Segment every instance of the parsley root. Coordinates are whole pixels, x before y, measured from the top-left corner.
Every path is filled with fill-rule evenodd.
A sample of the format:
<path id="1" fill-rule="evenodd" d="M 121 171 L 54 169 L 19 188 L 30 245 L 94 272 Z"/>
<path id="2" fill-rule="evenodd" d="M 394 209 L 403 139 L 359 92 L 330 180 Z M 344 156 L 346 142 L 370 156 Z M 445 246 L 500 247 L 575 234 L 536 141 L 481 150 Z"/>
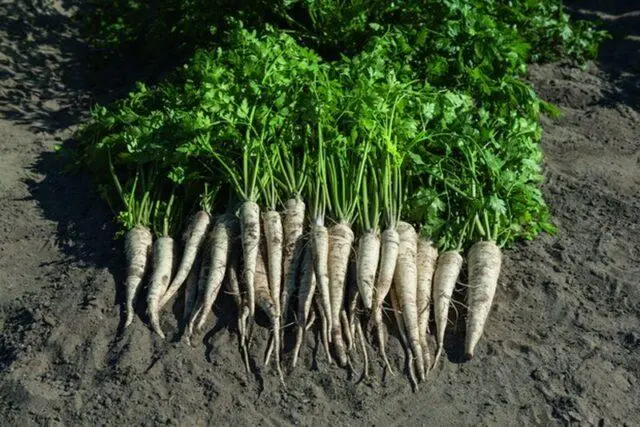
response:
<path id="1" fill-rule="evenodd" d="M 143 226 L 136 226 L 127 233 L 125 240 L 125 253 L 127 261 L 127 276 L 125 284 L 125 309 L 126 319 L 124 325 L 125 328 L 132 323 L 134 315 L 133 304 L 146 270 L 149 258 L 151 253 L 153 237 L 149 229 Z"/>
<path id="2" fill-rule="evenodd" d="M 473 245 L 468 253 L 468 277 L 467 302 L 468 310 L 466 324 L 465 355 L 469 360 L 473 357 L 475 348 L 482 334 L 494 298 L 501 267 L 502 256 L 500 248 L 492 241 L 481 241 Z"/>

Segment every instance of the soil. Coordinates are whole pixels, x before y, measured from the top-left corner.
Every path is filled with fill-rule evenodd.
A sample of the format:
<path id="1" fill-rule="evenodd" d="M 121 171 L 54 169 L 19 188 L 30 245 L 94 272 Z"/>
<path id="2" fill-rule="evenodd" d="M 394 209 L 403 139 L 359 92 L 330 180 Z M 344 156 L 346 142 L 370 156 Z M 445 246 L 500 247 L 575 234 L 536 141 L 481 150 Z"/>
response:
<path id="1" fill-rule="evenodd" d="M 640 202 L 640 9 L 630 1 L 572 1 L 572 14 L 601 20 L 614 36 L 604 46 L 598 60 L 581 69 L 567 64 L 531 65 L 529 79 L 543 98 L 561 107 L 562 118 L 544 119 L 545 193 L 559 233 L 523 243 L 506 252 L 500 286 L 484 337 L 473 360 L 465 363 L 460 353 L 464 327 L 452 325 L 447 335 L 446 360 L 414 394 L 405 373 L 382 377 L 382 362 L 371 353 L 372 380 L 358 383 L 359 363 L 354 375 L 327 363 L 310 333 L 297 370 L 287 376 L 287 389 L 280 386 L 273 370 L 256 367 L 256 374 L 246 377 L 237 345 L 237 335 L 224 299 L 216 307 L 215 327 L 191 348 L 179 339 L 179 303 L 162 315 L 167 342 L 151 333 L 142 314 L 126 332 L 120 332 L 123 269 L 122 240 L 114 240 L 113 218 L 85 175 L 64 174 L 65 159 L 56 153 L 56 146 L 65 145 L 95 99 L 111 96 L 105 88 L 125 88 L 122 70 L 102 82 L 89 78 L 72 12 L 79 5 L 73 2 L 11 0 L 0 3 L 0 236 L 0 425 L 243 424 L 283 425 L 292 424 L 485 424 L 496 425 L 549 424 L 640 425 Z M 403 367 L 404 355 L 397 337 L 391 337 L 388 349 L 393 366 Z M 252 355 L 263 355 L 268 331 L 263 326 L 257 329 Z"/>

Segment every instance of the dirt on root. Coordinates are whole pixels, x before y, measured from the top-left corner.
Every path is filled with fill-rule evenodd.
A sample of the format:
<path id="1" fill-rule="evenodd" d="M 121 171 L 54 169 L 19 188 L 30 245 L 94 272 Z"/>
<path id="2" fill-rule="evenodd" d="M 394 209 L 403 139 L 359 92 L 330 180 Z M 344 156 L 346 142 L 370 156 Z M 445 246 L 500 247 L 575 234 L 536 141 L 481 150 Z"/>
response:
<path id="1" fill-rule="evenodd" d="M 382 376 L 382 362 L 370 351 L 372 373 L 370 381 L 359 381 L 360 360 L 356 360 L 354 375 L 327 363 L 312 333 L 308 335 L 297 371 L 286 375 L 286 388 L 281 387 L 273 370 L 259 366 L 269 330 L 258 326 L 251 352 L 255 359 L 255 373 L 248 377 L 244 372 L 231 311 L 224 297 L 216 306 L 209 332 L 190 347 L 180 340 L 179 303 L 163 313 L 162 324 L 169 337 L 165 342 L 150 332 L 142 313 L 127 332 L 120 333 L 123 269 L 122 241 L 112 239 L 115 230 L 110 213 L 85 175 L 64 174 L 65 160 L 54 153 L 56 146 L 67 142 L 93 100 L 109 95 L 107 88 L 127 89 L 123 69 L 101 81 L 88 73 L 72 12 L 83 4 L 79 1 L 12 0 L 0 4 L 0 228 L 0 424 L 4 425 L 237 424 L 477 424 L 507 425 L 534 424 L 640 425 L 639 387 L 640 372 L 640 8 L 631 1 L 571 1 L 573 15 L 601 20 L 615 37 L 605 44 L 598 60 L 581 70 L 564 63 L 530 67 L 529 79 L 543 98 L 561 107 L 563 117 L 544 120 L 544 145 L 547 182 L 543 188 L 559 230 L 557 236 L 544 236 L 507 251 L 496 300 L 475 359 L 464 363 L 460 355 L 464 324 L 452 325 L 447 335 L 446 360 L 414 394 L 403 370 L 404 354 L 397 337 L 391 336 L 388 349 L 392 364 L 401 370 L 394 376 Z"/>

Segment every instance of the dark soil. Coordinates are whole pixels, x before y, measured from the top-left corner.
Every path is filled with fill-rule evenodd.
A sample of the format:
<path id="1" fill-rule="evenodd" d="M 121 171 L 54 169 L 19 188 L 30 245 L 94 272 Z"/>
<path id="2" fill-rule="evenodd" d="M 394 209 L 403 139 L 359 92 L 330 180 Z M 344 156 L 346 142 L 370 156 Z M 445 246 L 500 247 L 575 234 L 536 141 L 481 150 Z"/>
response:
<path id="1" fill-rule="evenodd" d="M 285 425 L 290 424 L 487 424 L 494 425 L 551 424 L 640 425 L 640 210 L 640 7 L 632 1 L 570 1 L 574 15 L 601 19 L 614 36 L 603 48 L 599 59 L 582 70 L 563 63 L 531 67 L 529 79 L 543 98 L 558 105 L 565 114 L 558 120 L 545 119 L 543 144 L 546 155 L 545 193 L 559 230 L 557 236 L 544 236 L 507 251 L 499 288 L 485 334 L 474 360 L 462 363 L 458 347 L 465 328 L 452 326 L 447 338 L 447 358 L 414 395 L 403 372 L 382 378 L 382 364 L 371 352 L 373 375 L 367 383 L 328 363 L 310 333 L 298 369 L 287 377 L 287 389 L 281 387 L 274 372 L 266 368 L 247 378 L 237 346 L 237 335 L 223 301 L 216 306 L 217 326 L 192 348 L 179 340 L 177 309 L 164 311 L 162 322 L 169 340 L 159 341 L 140 316 L 125 334 L 119 334 L 123 254 L 110 214 L 85 175 L 64 174 L 65 160 L 53 152 L 57 144 L 67 144 L 76 125 L 84 120 L 90 103 L 126 89 L 123 69 L 106 79 L 89 78 L 83 57 L 84 49 L 70 14 L 77 6 L 73 1 L 15 0 L 0 3 L 0 318 L 0 425 L 245 424 Z M 258 364 L 265 347 L 268 329 L 258 327 L 252 352 Z M 388 342 L 393 366 L 403 367 L 404 354 L 397 337 Z"/>

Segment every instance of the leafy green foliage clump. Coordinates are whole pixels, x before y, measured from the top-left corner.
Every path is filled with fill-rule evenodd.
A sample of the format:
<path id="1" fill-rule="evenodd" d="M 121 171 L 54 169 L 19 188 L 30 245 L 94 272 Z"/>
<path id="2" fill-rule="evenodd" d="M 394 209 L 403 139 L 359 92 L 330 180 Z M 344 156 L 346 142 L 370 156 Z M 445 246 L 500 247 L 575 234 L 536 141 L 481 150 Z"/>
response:
<path id="1" fill-rule="evenodd" d="M 111 9 L 98 5 L 85 21 L 95 44 L 109 53 L 129 49 L 148 59 L 168 50 L 187 55 L 189 59 L 154 88 L 140 83 L 125 99 L 92 109 L 93 120 L 78 135 L 77 161 L 91 169 L 125 230 L 142 222 L 165 234 L 180 225 L 182 214 L 197 205 L 208 210 L 230 209 L 238 201 L 255 200 L 274 210 L 288 197 L 305 198 L 315 220 L 327 213 L 333 221 L 356 221 L 362 230 L 391 226 L 401 219 L 413 221 L 445 248 L 464 248 L 480 239 L 494 240 L 505 247 L 519 238 L 531 239 L 543 231 L 554 232 L 541 191 L 540 112 L 556 112 L 521 79 L 529 62 L 565 58 L 580 61 L 593 57 L 605 35 L 585 22 L 570 22 L 559 1 L 501 0 L 435 0 L 391 2 L 354 0 L 254 0 L 235 5 L 228 0 L 175 2 L 167 0 L 141 3 L 132 0 L 113 3 Z"/>
<path id="2" fill-rule="evenodd" d="M 572 21 L 564 9 L 561 0 L 546 1 L 526 0 L 501 1 L 502 6 L 499 10 L 506 24 L 512 26 L 531 47 L 530 56 L 530 62 L 546 62 L 566 58 L 580 63 L 596 57 L 600 43 L 608 37 L 605 31 L 596 29 L 590 21 Z"/>
<path id="3" fill-rule="evenodd" d="M 188 55 L 198 48 L 207 48 L 219 42 L 221 33 L 227 29 L 227 19 L 240 20 L 253 27 L 271 25 L 294 36 L 300 43 L 315 50 L 327 59 L 337 59 L 343 54 L 350 56 L 357 54 L 372 37 L 382 35 L 391 28 L 402 28 L 406 31 L 415 33 L 425 30 L 424 37 L 446 37 L 452 47 L 457 39 L 475 28 L 489 36 L 487 48 L 507 53 L 526 45 L 531 47 L 526 59 L 533 62 L 554 60 L 564 57 L 580 62 L 595 57 L 599 44 L 607 35 L 586 21 L 571 21 L 560 0 L 408 0 L 391 2 L 379 0 L 248 0 L 240 2 L 232 0 L 157 0 L 153 1 L 123 0 L 112 1 L 92 0 L 79 17 L 82 21 L 86 36 L 92 45 L 108 55 L 135 55 L 152 62 L 161 61 L 168 53 Z"/>

